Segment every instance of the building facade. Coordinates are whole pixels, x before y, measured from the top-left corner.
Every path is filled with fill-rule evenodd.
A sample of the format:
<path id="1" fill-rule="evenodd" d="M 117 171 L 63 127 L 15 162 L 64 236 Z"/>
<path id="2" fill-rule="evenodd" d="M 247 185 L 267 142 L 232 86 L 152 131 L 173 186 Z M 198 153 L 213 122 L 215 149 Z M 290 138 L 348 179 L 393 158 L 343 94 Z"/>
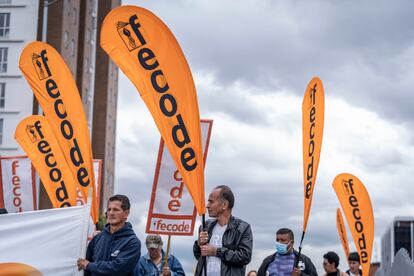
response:
<path id="1" fill-rule="evenodd" d="M 20 121 L 33 113 L 33 94 L 30 88 L 18 67 L 20 54 L 26 44 L 37 39 L 38 23 L 38 10 L 39 2 L 36 0 L 0 0 L 0 156 L 11 156 L 24 154 L 14 139 L 15 128 Z"/>
<path id="2" fill-rule="evenodd" d="M 56 49 L 61 55 L 68 66 L 77 84 L 85 112 L 91 137 L 93 158 L 102 160 L 101 193 L 101 214 L 105 208 L 104 204 L 114 191 L 115 145 L 118 74 L 118 69 L 100 47 L 99 38 L 99 31 L 104 18 L 110 10 L 120 5 L 120 0 L 9 0 L 0 0 L 0 155 L 14 156 L 24 154 L 14 139 L 14 129 L 22 119 L 32 114 L 40 114 L 41 112 L 30 88 L 18 68 L 18 62 L 21 51 L 27 43 L 36 40 L 45 41 Z M 39 202 L 41 208 L 49 208 L 50 204 L 46 194 L 41 186 Z"/>
<path id="3" fill-rule="evenodd" d="M 104 18 L 112 9 L 120 5 L 120 0 L 107 0 L 103 1 L 93 0 L 61 0 L 59 1 L 49 1 L 47 8 L 47 42 L 58 50 L 69 67 L 76 81 L 81 96 L 91 135 L 93 158 L 102 160 L 101 195 L 100 193 L 101 203 L 100 210 L 102 214 L 106 208 L 105 203 L 113 193 L 114 189 L 115 150 L 118 73 L 118 69 L 100 47 L 99 39 L 101 26 Z"/>
<path id="4" fill-rule="evenodd" d="M 381 245 L 381 266 L 382 270 L 386 275 L 390 275 L 393 262 L 395 258 L 395 254 L 402 248 L 406 250 L 411 261 L 413 260 L 414 248 L 414 217 L 395 217 L 392 223 L 385 233 L 382 238 Z"/>

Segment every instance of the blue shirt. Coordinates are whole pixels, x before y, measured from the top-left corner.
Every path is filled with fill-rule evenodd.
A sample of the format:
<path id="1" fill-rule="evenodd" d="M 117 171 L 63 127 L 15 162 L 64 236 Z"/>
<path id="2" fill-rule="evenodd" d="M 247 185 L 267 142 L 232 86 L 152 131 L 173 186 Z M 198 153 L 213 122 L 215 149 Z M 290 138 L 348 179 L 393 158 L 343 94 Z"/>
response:
<path id="1" fill-rule="evenodd" d="M 276 254 L 274 261 L 269 265 L 267 271 L 269 276 L 291 276 L 291 274 L 293 270 L 295 260 L 295 256 L 293 252 L 292 253 L 284 255 Z"/>
<path id="2" fill-rule="evenodd" d="M 165 255 L 163 250 L 162 252 L 161 266 L 157 267 L 151 260 L 148 254 L 141 257 L 136 265 L 134 272 L 134 276 L 158 276 L 162 274 L 162 267 L 164 264 L 164 257 Z M 178 259 L 174 256 L 170 254 L 168 257 L 168 263 L 172 276 L 185 276 L 185 273 L 181 264 Z"/>

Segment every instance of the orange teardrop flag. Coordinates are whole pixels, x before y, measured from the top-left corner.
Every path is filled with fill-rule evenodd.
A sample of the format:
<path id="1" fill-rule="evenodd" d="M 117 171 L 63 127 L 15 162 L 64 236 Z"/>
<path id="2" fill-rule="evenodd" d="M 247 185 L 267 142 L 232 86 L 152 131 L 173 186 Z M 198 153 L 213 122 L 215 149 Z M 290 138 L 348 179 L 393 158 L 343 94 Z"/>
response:
<path id="1" fill-rule="evenodd" d="M 43 116 L 33 115 L 22 120 L 16 128 L 15 134 L 15 138 L 32 162 L 40 178 L 54 208 L 58 208 L 76 206 L 76 199 L 77 187 L 72 174 L 64 156 L 47 120 Z"/>
<path id="2" fill-rule="evenodd" d="M 179 45 L 172 33 L 162 21 L 148 10 L 133 6 L 122 6 L 113 10 L 106 16 L 101 31 L 101 46 L 111 58 L 135 85 L 148 108 L 189 191 L 199 214 L 205 214 L 203 159 L 199 112 L 196 92 L 190 69 Z"/>
<path id="3" fill-rule="evenodd" d="M 337 208 L 336 219 L 336 221 L 338 233 L 340 237 L 344 251 L 346 257 L 348 257 L 350 252 L 349 247 L 346 230 L 342 215 L 342 214 L 339 208 Z"/>
<path id="4" fill-rule="evenodd" d="M 43 276 L 43 274 L 32 266 L 21 263 L 0 263 L 0 276 Z"/>
<path id="5" fill-rule="evenodd" d="M 303 232 L 307 232 L 306 231 L 312 200 L 313 192 L 315 185 L 319 161 L 322 142 L 324 122 L 324 89 L 321 81 L 318 77 L 314 77 L 309 83 L 305 92 L 302 104 L 302 118 L 303 140 L 303 163 L 304 185 L 304 215 Z"/>
<path id="6" fill-rule="evenodd" d="M 86 200 L 88 197 L 88 191 L 91 187 L 93 192 L 92 201 L 92 217 L 95 223 L 98 218 L 98 209 L 94 185 L 94 175 L 89 131 L 87 125 L 86 117 L 77 87 L 69 69 L 60 55 L 54 48 L 47 44 L 42 42 L 32 42 L 26 46 L 20 56 L 19 67 L 32 89 L 39 103 L 42 108 L 59 144 L 76 182 Z"/>
<path id="7" fill-rule="evenodd" d="M 374 235 L 374 220 L 373 211 L 369 195 L 365 187 L 357 177 L 347 173 L 343 173 L 336 176 L 332 184 L 340 203 L 346 218 L 352 234 L 352 236 L 361 259 L 363 275 L 369 275 Z"/>

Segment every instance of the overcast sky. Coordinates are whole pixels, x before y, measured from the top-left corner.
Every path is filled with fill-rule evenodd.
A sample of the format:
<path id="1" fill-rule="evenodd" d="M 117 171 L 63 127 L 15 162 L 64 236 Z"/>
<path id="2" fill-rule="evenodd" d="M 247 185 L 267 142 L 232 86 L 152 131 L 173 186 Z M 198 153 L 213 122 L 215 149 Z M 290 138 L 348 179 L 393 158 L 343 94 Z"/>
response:
<path id="1" fill-rule="evenodd" d="M 322 255 L 331 249 L 338 252 L 341 258 L 340 268 L 346 269 L 345 259 L 336 228 L 335 213 L 339 203 L 331 185 L 335 176 L 345 171 L 354 174 L 364 183 L 371 197 L 374 210 L 376 246 L 374 246 L 373 261 L 380 261 L 380 239 L 395 216 L 412 216 L 414 212 L 414 193 L 412 176 L 414 172 L 414 92 L 414 1 L 380 1 L 306 1 L 220 0 L 198 1 L 130 1 L 123 1 L 149 9 L 164 21 L 175 35 L 182 48 L 192 71 L 197 90 L 201 117 L 214 120 L 210 146 L 205 171 L 207 195 L 214 186 L 224 184 L 233 188 L 236 198 L 233 214 L 251 223 L 254 236 L 253 258 L 247 269 L 258 269 L 264 257 L 274 252 L 275 231 L 282 227 L 292 228 L 299 243 L 303 217 L 303 190 L 301 104 L 305 88 L 313 76 L 321 77 L 325 90 L 325 127 L 321 156 L 307 233 L 304 243 L 303 253 L 311 257 L 318 271 L 322 272 Z M 117 128 L 115 192 L 129 195 L 133 205 L 130 219 L 140 239 L 145 240 L 145 227 L 160 137 L 150 114 L 132 83 L 120 71 Z M 172 237 L 172 253 L 180 259 L 190 276 L 196 262 L 192 255 L 193 237 Z"/>

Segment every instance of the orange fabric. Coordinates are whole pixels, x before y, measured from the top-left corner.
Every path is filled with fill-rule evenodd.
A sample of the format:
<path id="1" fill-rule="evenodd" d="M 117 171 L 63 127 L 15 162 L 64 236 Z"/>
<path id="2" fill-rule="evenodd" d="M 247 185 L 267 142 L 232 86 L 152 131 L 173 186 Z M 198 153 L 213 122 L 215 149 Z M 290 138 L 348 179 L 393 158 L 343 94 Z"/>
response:
<path id="1" fill-rule="evenodd" d="M 73 176 L 63 155 L 56 139 L 47 120 L 43 116 L 33 115 L 22 120 L 16 128 L 15 134 L 15 138 L 32 162 L 33 165 L 38 173 L 44 187 L 54 208 L 58 208 L 76 206 L 76 185 Z"/>
<path id="2" fill-rule="evenodd" d="M 337 208 L 336 219 L 336 221 L 338 233 L 340 237 L 344 251 L 346 257 L 348 257 L 350 252 L 349 247 L 346 230 L 342 215 L 342 214 L 339 208 Z"/>
<path id="3" fill-rule="evenodd" d="M 94 222 L 98 221 L 98 207 L 96 203 L 96 194 L 94 186 L 94 175 L 92 160 L 92 155 L 89 132 L 85 115 L 79 93 L 74 80 L 69 69 L 60 55 L 54 48 L 47 44 L 42 42 L 32 42 L 26 46 L 20 56 L 19 67 L 32 89 L 54 133 L 73 175 L 75 180 L 85 199 L 88 199 L 88 191 L 91 187 L 93 192 L 92 199 L 92 206 L 91 211 Z"/>
<path id="4" fill-rule="evenodd" d="M 205 206 L 203 160 L 198 102 L 195 88 L 190 69 L 179 45 L 172 33 L 164 23 L 148 10 L 133 6 L 121 6 L 111 11 L 105 18 L 101 31 L 101 46 L 111 58 L 135 85 L 148 108 L 175 163 L 182 176 L 199 214 L 205 214 Z"/>
<path id="5" fill-rule="evenodd" d="M 28 265 L 20 263 L 0 263 L 0 276 L 42 276 L 43 274 L 34 268 Z"/>
<path id="6" fill-rule="evenodd" d="M 312 200 L 313 192 L 315 185 L 319 161 L 322 142 L 324 122 L 324 89 L 321 81 L 318 77 L 314 77 L 309 83 L 306 89 L 303 100 L 302 105 L 303 152 L 303 163 L 304 185 L 304 213 L 303 232 L 307 232 L 306 231 Z"/>
<path id="7" fill-rule="evenodd" d="M 373 211 L 369 195 L 365 187 L 358 178 L 350 174 L 344 173 L 336 176 L 332 184 L 343 210 L 352 234 L 352 236 L 361 259 L 363 275 L 369 275 L 374 235 L 374 220 Z"/>

